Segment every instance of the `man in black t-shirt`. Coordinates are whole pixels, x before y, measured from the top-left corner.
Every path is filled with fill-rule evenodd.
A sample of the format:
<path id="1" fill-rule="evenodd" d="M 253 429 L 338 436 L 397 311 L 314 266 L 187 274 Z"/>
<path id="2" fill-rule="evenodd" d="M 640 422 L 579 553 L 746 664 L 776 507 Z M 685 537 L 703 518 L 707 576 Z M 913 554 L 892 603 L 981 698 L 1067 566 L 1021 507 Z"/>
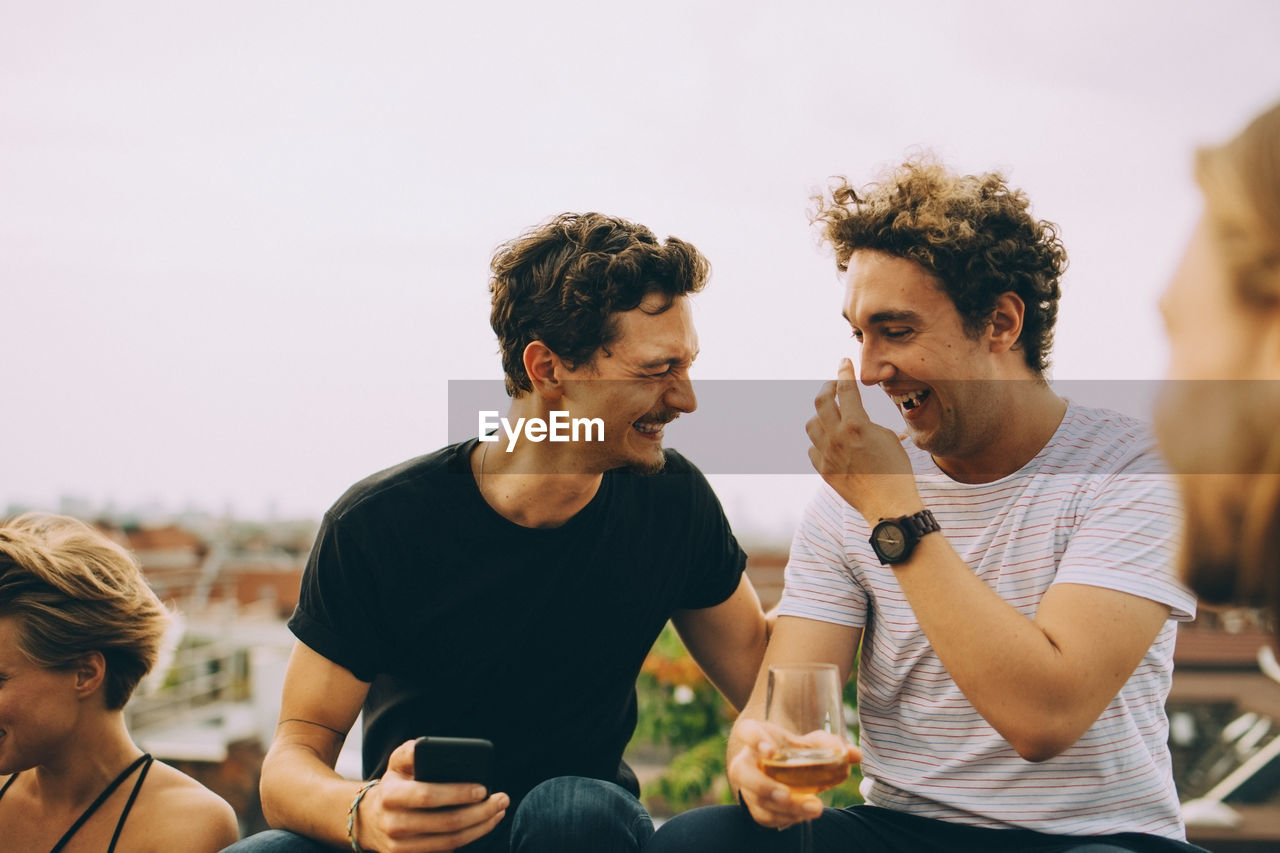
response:
<path id="1" fill-rule="evenodd" d="M 694 247 L 674 237 L 660 242 L 643 226 L 594 213 L 562 215 L 499 249 L 492 262 L 492 326 L 498 335 L 511 405 L 507 421 L 582 424 L 578 440 L 538 441 L 526 430 L 511 447 L 479 436 L 379 473 L 355 485 L 326 514 L 290 625 L 298 640 L 286 674 L 280 726 L 263 767 L 262 800 L 269 822 L 287 831 L 256 835 L 232 849 L 296 851 L 342 848 L 387 851 L 640 851 L 652 830 L 633 775 L 620 758 L 636 722 L 635 679 L 648 648 L 669 618 L 709 678 L 738 707 L 748 698 L 764 649 L 766 628 L 758 599 L 743 571 L 746 560 L 708 483 L 691 463 L 661 445 L 664 424 L 696 407 L 688 371 L 699 350 L 688 298 L 705 284 L 709 266 Z M 490 791 L 476 785 L 414 782 L 412 739 L 420 735 L 487 738 L 496 745 Z M 361 709 L 364 713 L 364 783 L 341 779 L 333 769 L 342 742 Z"/>

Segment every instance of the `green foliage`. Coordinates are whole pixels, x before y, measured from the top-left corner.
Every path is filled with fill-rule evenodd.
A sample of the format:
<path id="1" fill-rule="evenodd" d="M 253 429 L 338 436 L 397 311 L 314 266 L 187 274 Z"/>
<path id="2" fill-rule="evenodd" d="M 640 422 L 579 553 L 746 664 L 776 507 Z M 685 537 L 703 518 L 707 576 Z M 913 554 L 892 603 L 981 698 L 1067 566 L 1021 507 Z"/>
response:
<path id="1" fill-rule="evenodd" d="M 643 787 L 642 796 L 652 814 L 675 814 L 700 805 L 731 803 L 733 799 L 725 772 L 725 737 L 715 734 L 672 758 L 663 774 Z"/>
<path id="2" fill-rule="evenodd" d="M 725 734 L 732 720 L 730 707 L 706 678 L 688 654 L 672 626 L 668 623 L 645 661 L 637 681 L 638 719 L 634 740 L 638 743 L 684 750 L 704 742 L 708 737 Z"/>

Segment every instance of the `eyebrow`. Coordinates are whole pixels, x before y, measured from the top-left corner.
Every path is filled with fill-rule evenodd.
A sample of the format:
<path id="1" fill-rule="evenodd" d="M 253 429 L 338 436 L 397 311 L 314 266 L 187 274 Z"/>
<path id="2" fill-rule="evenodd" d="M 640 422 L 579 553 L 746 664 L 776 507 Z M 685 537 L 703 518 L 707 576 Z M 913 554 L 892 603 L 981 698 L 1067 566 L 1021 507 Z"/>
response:
<path id="1" fill-rule="evenodd" d="M 909 309 L 898 309 L 896 310 L 885 310 L 874 313 L 870 316 L 868 325 L 874 325 L 897 322 L 919 322 L 920 318 L 919 313 Z M 842 311 L 842 316 L 850 325 L 854 325 L 853 321 L 846 312 Z"/>
<path id="2" fill-rule="evenodd" d="M 647 362 L 643 362 L 638 366 L 642 369 L 649 369 L 662 366 L 674 366 L 686 363 L 685 359 L 672 357 L 674 358 L 659 359 Z M 700 354 L 700 350 L 693 352 L 693 356 L 686 361 L 691 364 L 697 359 Z"/>

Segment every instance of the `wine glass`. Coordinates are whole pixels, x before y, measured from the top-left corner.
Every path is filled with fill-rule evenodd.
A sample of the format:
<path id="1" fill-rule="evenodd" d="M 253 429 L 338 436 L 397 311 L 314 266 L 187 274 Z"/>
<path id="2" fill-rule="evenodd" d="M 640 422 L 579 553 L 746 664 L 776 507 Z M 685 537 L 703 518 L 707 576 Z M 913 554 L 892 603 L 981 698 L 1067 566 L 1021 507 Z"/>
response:
<path id="1" fill-rule="evenodd" d="M 815 794 L 839 784 L 847 778 L 850 768 L 842 691 L 838 668 L 833 664 L 808 663 L 770 666 L 768 674 L 765 719 L 780 742 L 772 754 L 762 759 L 762 770 L 769 777 L 801 794 Z M 812 847 L 811 824 L 806 821 L 801 824 L 802 851 L 810 853 Z"/>

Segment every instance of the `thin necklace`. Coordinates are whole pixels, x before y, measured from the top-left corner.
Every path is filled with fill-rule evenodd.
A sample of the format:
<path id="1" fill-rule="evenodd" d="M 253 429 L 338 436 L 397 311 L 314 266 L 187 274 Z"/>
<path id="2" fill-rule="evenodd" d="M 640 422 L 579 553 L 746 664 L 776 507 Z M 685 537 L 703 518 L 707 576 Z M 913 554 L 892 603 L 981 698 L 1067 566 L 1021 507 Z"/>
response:
<path id="1" fill-rule="evenodd" d="M 490 442 L 485 442 L 480 461 L 478 483 L 478 489 L 483 498 L 483 484 L 485 472 L 485 461 L 487 456 L 487 452 Z"/>

